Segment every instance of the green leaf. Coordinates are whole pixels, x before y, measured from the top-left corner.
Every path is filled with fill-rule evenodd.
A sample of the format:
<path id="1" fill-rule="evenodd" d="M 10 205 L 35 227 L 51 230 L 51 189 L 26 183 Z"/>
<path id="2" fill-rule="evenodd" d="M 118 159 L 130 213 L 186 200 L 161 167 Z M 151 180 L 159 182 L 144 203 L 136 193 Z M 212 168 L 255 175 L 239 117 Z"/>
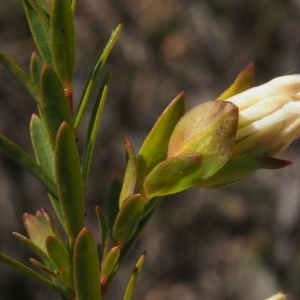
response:
<path id="1" fill-rule="evenodd" d="M 59 234 L 58 229 L 57 229 L 52 216 L 51 215 L 45 208 L 42 208 L 41 211 L 37 211 L 36 216 L 37 218 L 43 222 L 48 224 L 50 227 L 52 231 L 54 236 L 59 240 L 62 242 L 62 240 Z"/>
<path id="2" fill-rule="evenodd" d="M 62 282 L 64 286 L 66 286 L 67 289 L 73 292 L 74 290 L 74 286 L 73 281 L 72 274 L 70 269 L 62 268 L 59 273 L 61 282 Z"/>
<path id="3" fill-rule="evenodd" d="M 117 215 L 119 211 L 119 200 L 120 194 L 122 187 L 122 183 L 118 180 L 116 179 L 112 181 L 110 188 L 109 198 L 108 207 L 108 221 L 107 223 L 110 236 L 112 237 L 113 228 L 115 221 Z"/>
<path id="4" fill-rule="evenodd" d="M 180 192 L 187 189 L 191 187 L 195 180 L 200 176 L 200 172 L 202 161 L 201 155 L 197 153 L 192 154 L 186 154 L 167 159 L 158 164 L 149 174 L 146 178 L 143 186 L 144 190 L 144 194 L 147 201 L 154 197 L 168 195 Z"/>
<path id="5" fill-rule="evenodd" d="M 46 247 L 49 257 L 54 265 L 57 272 L 61 273 L 62 269 L 63 270 L 63 274 L 61 278 L 64 284 L 69 290 L 73 290 L 72 274 L 71 269 L 72 271 L 71 259 L 69 254 L 66 248 L 61 241 L 60 241 L 56 238 L 52 236 L 49 236 L 46 240 Z"/>
<path id="6" fill-rule="evenodd" d="M 44 0 L 36 0 L 36 2 L 38 5 L 44 12 L 48 19 L 49 19 L 50 15 L 50 12 L 49 7 L 46 1 Z"/>
<path id="7" fill-rule="evenodd" d="M 134 192 L 136 184 L 137 172 L 137 168 L 136 157 L 134 149 L 128 139 L 125 139 L 124 141 L 126 153 L 126 168 L 123 183 L 121 192 L 119 200 L 119 207 L 121 208 L 124 201 L 128 198 L 132 196 Z"/>
<path id="8" fill-rule="evenodd" d="M 67 268 L 65 269 L 71 270 L 71 259 L 69 254 L 66 248 L 61 241 L 59 241 L 56 237 L 52 236 L 48 236 L 46 239 L 45 244 L 48 255 L 51 260 L 58 270 L 62 268 Z"/>
<path id="9" fill-rule="evenodd" d="M 28 277 L 47 287 L 51 288 L 55 290 L 61 294 L 61 295 L 67 299 L 68 299 L 72 296 L 71 295 L 63 286 L 59 285 L 57 285 L 53 282 L 40 275 L 36 272 L 29 268 L 25 265 L 4 254 L 0 252 L 0 262 L 1 262 L 9 266 L 22 273 Z"/>
<path id="10" fill-rule="evenodd" d="M 36 0 L 23 0 L 23 4 L 29 26 L 36 45 L 44 61 L 54 67 L 53 61 L 53 57 L 50 44 L 50 25 L 49 20 L 44 11 Z"/>
<path id="11" fill-rule="evenodd" d="M 237 77 L 231 86 L 216 99 L 221 100 L 225 100 L 232 96 L 233 96 L 242 92 L 254 86 L 254 64 L 250 63 Z"/>
<path id="12" fill-rule="evenodd" d="M 32 3 L 33 7 L 37 6 L 37 8 L 43 12 L 45 17 L 49 24 L 50 14 L 50 10 L 48 5 L 46 1 L 47 0 L 26 0 L 30 2 L 28 3 Z"/>
<path id="13" fill-rule="evenodd" d="M 122 247 L 134 234 L 140 220 L 142 216 L 144 207 L 144 199 L 140 194 L 136 194 L 124 201 L 116 218 L 113 230 L 113 235 L 119 247 Z"/>
<path id="14" fill-rule="evenodd" d="M 112 275 L 115 268 L 117 264 L 120 254 L 120 248 L 118 247 L 112 247 L 102 262 L 101 269 L 101 279 L 100 277 L 101 286 L 102 290 L 105 290 L 107 284 L 111 275 Z"/>
<path id="15" fill-rule="evenodd" d="M 100 207 L 96 205 L 95 209 L 99 226 L 101 235 L 101 246 L 99 259 L 101 262 L 103 255 L 106 255 L 109 239 L 108 238 L 108 232 L 107 225 L 104 218 L 103 214 Z"/>
<path id="16" fill-rule="evenodd" d="M 43 252 L 47 253 L 46 248 L 46 243 L 45 245 L 46 239 L 49 235 L 50 236 L 54 235 L 50 226 L 49 223 L 43 222 L 40 219 L 33 215 L 26 213 L 23 216 L 23 218 L 24 226 L 29 237 L 32 242 L 40 248 Z"/>
<path id="17" fill-rule="evenodd" d="M 31 258 L 29 258 L 29 260 L 35 267 L 44 272 L 48 275 L 54 277 L 54 278 L 58 278 L 59 277 L 58 273 L 51 270 L 47 267 L 35 259 Z"/>
<path id="18" fill-rule="evenodd" d="M 37 115 L 33 115 L 31 119 L 30 128 L 31 139 L 37 162 L 53 182 L 55 182 L 54 161 L 54 154 L 53 149 L 50 142 L 48 133 L 41 119 Z"/>
<path id="19" fill-rule="evenodd" d="M 40 106 L 41 102 L 41 96 L 40 91 L 38 87 L 34 82 L 32 78 L 15 62 L 7 56 L 1 52 L 0 53 L 0 63 L 10 71 L 23 85 L 33 97 L 39 106 Z"/>
<path id="20" fill-rule="evenodd" d="M 148 135 L 145 140 L 140 150 L 138 157 L 138 161 L 137 165 L 138 169 L 138 182 L 142 185 L 148 173 L 160 162 L 167 158 L 168 145 L 169 139 L 172 133 L 175 126 L 179 120 L 184 114 L 185 110 L 185 101 L 184 94 L 182 93 L 175 98 L 158 119 Z"/>
<path id="21" fill-rule="evenodd" d="M 245 155 L 233 155 L 230 159 L 219 171 L 209 178 L 205 179 L 200 179 L 195 181 L 193 186 L 197 188 L 216 188 L 230 185 L 244 178 L 249 176 L 259 169 L 277 169 L 285 167 L 291 164 L 291 162 L 285 160 L 268 157 L 257 157 Z"/>
<path id="22" fill-rule="evenodd" d="M 88 130 L 86 136 L 83 156 L 82 161 L 82 175 L 84 186 L 86 186 L 86 182 L 88 177 L 90 166 L 97 135 L 98 130 L 106 100 L 108 89 L 109 75 L 105 77 L 99 91 L 98 96 L 91 115 Z"/>
<path id="23" fill-rule="evenodd" d="M 74 273 L 73 274 L 74 282 L 75 286 L 76 300 L 102 300 L 100 289 L 100 279 L 99 264 L 97 252 L 96 245 L 92 236 L 90 232 L 84 227 L 79 234 L 74 245 L 73 266 Z"/>
<path id="24" fill-rule="evenodd" d="M 9 156 L 14 160 L 21 166 L 31 173 L 35 177 L 42 183 L 50 194 L 57 198 L 57 192 L 56 187 L 54 183 L 38 164 L 22 149 L 4 136 L 0 135 L 0 150 Z"/>
<path id="25" fill-rule="evenodd" d="M 115 29 L 112 33 L 108 40 L 98 54 L 91 70 L 82 95 L 79 106 L 78 111 L 76 114 L 75 122 L 73 127 L 77 128 L 82 118 L 83 114 L 88 102 L 89 102 L 91 93 L 92 91 L 97 77 L 108 57 L 118 38 L 122 28 L 122 24 L 120 23 Z"/>
<path id="26" fill-rule="evenodd" d="M 136 284 L 137 278 L 140 272 L 145 260 L 146 252 L 144 252 L 139 259 L 134 269 L 127 286 L 123 300 L 131 300 L 132 298 L 134 288 Z"/>
<path id="27" fill-rule="evenodd" d="M 55 72 L 49 65 L 45 65 L 42 71 L 41 78 L 42 104 L 43 103 L 42 107 L 44 115 L 45 120 L 45 124 L 50 138 L 51 144 L 54 146 L 58 128 L 65 121 L 72 129 L 72 124 L 73 124 L 71 112 L 68 103 L 61 83 Z"/>
<path id="28" fill-rule="evenodd" d="M 33 251 L 41 258 L 46 261 L 49 260 L 47 253 L 42 250 L 44 249 L 42 249 L 31 240 L 28 238 L 16 232 L 13 232 L 14 237 L 20 242 L 27 247 Z"/>
<path id="29" fill-rule="evenodd" d="M 81 179 L 80 164 L 74 133 L 65 121 L 60 127 L 57 134 L 55 150 L 55 169 L 59 200 L 60 201 L 68 235 L 71 241 L 71 244 L 73 244 L 78 234 L 83 227 L 84 220 L 83 193 L 83 188 Z"/>
<path id="30" fill-rule="evenodd" d="M 30 70 L 31 76 L 37 86 L 41 85 L 40 84 L 40 81 L 42 70 L 44 66 L 44 63 L 40 58 L 37 53 L 33 52 L 32 57 L 31 55 Z"/>
<path id="31" fill-rule="evenodd" d="M 50 26 L 51 46 L 55 65 L 55 69 L 59 77 L 63 83 L 70 82 L 72 81 L 72 79 L 75 63 L 75 43 L 74 22 L 73 13 L 71 7 L 71 0 L 53 0 L 52 5 L 50 22 Z"/>
<path id="32" fill-rule="evenodd" d="M 155 209 L 160 203 L 162 199 L 162 197 L 155 197 L 157 198 L 152 198 L 145 207 L 146 213 L 144 210 L 144 213 L 133 235 L 130 239 L 124 246 L 121 251 L 117 266 L 114 268 L 113 272 L 110 277 L 110 281 L 112 279 L 117 272 L 122 263 L 128 255 L 132 249 L 139 237 L 141 233 L 151 218 L 152 215 L 155 210 Z M 147 210 L 147 207 L 150 204 L 151 208 L 149 206 Z"/>

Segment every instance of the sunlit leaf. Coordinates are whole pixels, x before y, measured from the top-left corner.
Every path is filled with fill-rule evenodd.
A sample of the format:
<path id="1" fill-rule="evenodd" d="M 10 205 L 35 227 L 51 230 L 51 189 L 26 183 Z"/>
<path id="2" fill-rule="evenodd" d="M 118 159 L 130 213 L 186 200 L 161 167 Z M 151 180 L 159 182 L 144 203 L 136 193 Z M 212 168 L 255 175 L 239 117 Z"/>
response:
<path id="1" fill-rule="evenodd" d="M 254 64 L 250 63 L 237 77 L 231 86 L 216 99 L 221 100 L 225 100 L 232 96 L 233 96 L 242 92 L 254 86 L 254 71 L 255 73 Z"/>
<path id="2" fill-rule="evenodd" d="M 119 201 L 119 207 L 121 208 L 124 201 L 128 198 L 132 196 L 134 192 L 136 184 L 137 172 L 137 168 L 136 157 L 134 149 L 128 139 L 124 140 L 126 155 L 126 168 L 121 191 Z"/>
<path id="3" fill-rule="evenodd" d="M 148 135 L 145 140 L 140 150 L 138 157 L 138 182 L 142 185 L 144 180 L 147 175 L 159 162 L 163 161 L 167 157 L 168 145 L 169 139 L 172 133 L 175 126 L 179 120 L 184 114 L 185 110 L 185 101 L 184 94 L 182 93 L 177 96 L 161 115 L 156 122 Z"/>
<path id="4" fill-rule="evenodd" d="M 61 205 L 68 235 L 73 244 L 78 234 L 83 227 L 84 210 L 83 203 L 83 189 L 81 177 L 79 158 L 74 134 L 65 121 L 60 127 L 57 134 L 55 150 L 55 169 L 59 200 Z"/>
<path id="5" fill-rule="evenodd" d="M 38 1 L 34 0 L 23 0 L 23 4 L 29 26 L 36 45 L 44 61 L 52 66 L 53 66 L 53 57 L 50 44 L 50 25 L 49 20 L 45 13 L 43 9 L 39 6 Z"/>
<path id="6" fill-rule="evenodd" d="M 196 179 L 200 176 L 200 169 L 202 162 L 201 154 L 196 153 L 191 154 L 187 154 L 174 157 L 166 160 L 158 164 L 149 174 L 146 178 L 144 184 L 144 191 L 145 197 L 149 200 L 154 197 L 172 194 L 185 190 L 191 187 Z"/>
<path id="7" fill-rule="evenodd" d="M 106 100 L 108 88 L 109 75 L 105 77 L 99 90 L 93 110 L 90 119 L 88 130 L 86 135 L 85 142 L 84 151 L 82 161 L 82 176 L 85 187 L 88 176 L 90 167 L 90 166 L 97 135 L 98 130 Z"/>
<path id="8" fill-rule="evenodd" d="M 118 38 L 122 28 L 122 24 L 119 24 L 112 33 L 107 41 L 99 52 L 96 58 L 86 83 L 85 86 L 80 102 L 79 106 L 78 111 L 76 114 L 75 120 L 74 127 L 77 128 L 82 118 L 85 109 L 90 99 L 91 93 L 93 89 L 96 79 L 110 53 Z"/>
<path id="9" fill-rule="evenodd" d="M 51 179 L 55 183 L 54 160 L 54 154 L 52 146 L 49 139 L 48 133 L 41 119 L 37 115 L 33 115 L 31 120 L 30 127 L 30 131 L 32 143 L 37 161 L 40 166 Z"/>
<path id="10" fill-rule="evenodd" d="M 120 254 L 120 248 L 118 247 L 112 247 L 105 257 L 102 262 L 101 269 L 101 276 L 100 280 L 102 288 L 103 289 L 105 290 L 107 283 L 111 275 L 112 275 L 118 261 Z"/>
<path id="11" fill-rule="evenodd" d="M 136 284 L 137 278 L 140 272 L 145 260 L 146 252 L 144 252 L 139 259 L 133 271 L 127 286 L 126 289 L 123 300 L 132 300 L 133 291 Z"/>
<path id="12" fill-rule="evenodd" d="M 84 227 L 79 234 L 74 245 L 73 266 L 74 271 L 73 275 L 75 287 L 76 299 L 79 300 L 102 300 L 100 289 L 100 277 L 98 256 L 97 254 L 96 245 L 92 236 L 90 232 Z"/>

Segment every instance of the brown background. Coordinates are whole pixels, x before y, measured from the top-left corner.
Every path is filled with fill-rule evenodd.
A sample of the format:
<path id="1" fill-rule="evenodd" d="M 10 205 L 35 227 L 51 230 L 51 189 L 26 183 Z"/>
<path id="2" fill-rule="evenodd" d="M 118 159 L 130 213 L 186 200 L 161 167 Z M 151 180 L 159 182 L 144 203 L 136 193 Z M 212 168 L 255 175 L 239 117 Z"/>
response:
<path id="1" fill-rule="evenodd" d="M 74 80 L 77 101 L 94 58 L 102 43 L 119 21 L 124 21 L 124 29 L 121 37 L 109 60 L 107 67 L 113 71 L 110 91 L 95 155 L 87 198 L 87 223 L 97 237 L 93 209 L 96 204 L 105 207 L 108 182 L 115 177 L 122 177 L 124 165 L 123 138 L 128 137 L 138 149 L 157 117 L 173 98 L 182 90 L 186 91 L 188 107 L 216 98 L 233 80 L 238 73 L 252 60 L 256 63 L 258 84 L 280 75 L 300 72 L 300 0 L 264 0 L 245 1 L 237 0 L 139 0 L 78 0 L 78 6 L 76 23 L 78 48 L 77 65 Z M 291 167 L 277 171 L 259 171 L 256 175 L 228 188 L 216 190 L 191 190 L 165 199 L 147 228 L 112 288 L 108 291 L 109 299 L 122 299 L 125 283 L 141 251 L 148 250 L 148 256 L 133 299 L 156 300 L 233 300 L 238 299 L 261 300 L 279 291 L 288 294 L 288 300 L 295 300 L 300 298 L 300 255 L 299 234 L 300 192 L 299 177 L 300 173 L 299 140 L 281 156 L 294 162 Z M 31 254 L 10 235 L 12 231 L 24 232 L 21 222 L 23 212 L 33 213 L 42 207 L 49 207 L 44 190 L 34 179 L 8 158 L 0 154 L 0 250 L 26 263 Z M 32 154 L 28 126 L 31 114 L 36 111 L 33 100 L 14 78 L 4 68 L 0 66 L 0 132 L 8 136 Z M 27 70 L 31 53 L 34 48 L 19 0 L 0 1 L 0 49 L 11 56 Z M 56 294 L 6 267 L 0 265 L 0 300 L 59 299 Z M 83 138 L 86 127 L 85 121 L 78 135 Z"/>

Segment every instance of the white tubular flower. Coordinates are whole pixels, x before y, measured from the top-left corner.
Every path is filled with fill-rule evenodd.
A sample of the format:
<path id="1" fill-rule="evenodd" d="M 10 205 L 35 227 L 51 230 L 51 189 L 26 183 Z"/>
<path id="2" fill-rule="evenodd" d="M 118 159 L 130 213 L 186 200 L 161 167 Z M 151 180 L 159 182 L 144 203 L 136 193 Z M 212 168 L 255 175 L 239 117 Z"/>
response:
<path id="1" fill-rule="evenodd" d="M 250 89 L 226 99 L 236 105 L 239 109 L 239 120 L 235 146 L 234 149 L 234 154 L 248 154 L 258 156 L 269 156 L 273 157 L 286 149 L 292 141 L 300 136 L 300 75 L 289 75 L 276 78 L 262 85 Z"/>
<path id="2" fill-rule="evenodd" d="M 267 298 L 269 299 L 264 299 L 267 300 L 285 300 L 286 298 L 287 297 L 283 294 L 281 293 L 277 293 L 279 294 L 273 295 L 274 296 Z"/>

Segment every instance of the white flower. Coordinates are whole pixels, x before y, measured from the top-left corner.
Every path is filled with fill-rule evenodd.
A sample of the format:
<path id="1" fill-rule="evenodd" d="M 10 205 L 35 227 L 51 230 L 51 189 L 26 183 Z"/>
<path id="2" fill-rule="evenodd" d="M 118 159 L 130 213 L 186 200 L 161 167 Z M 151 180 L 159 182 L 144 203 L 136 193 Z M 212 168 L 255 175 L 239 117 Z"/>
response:
<path id="1" fill-rule="evenodd" d="M 286 298 L 287 297 L 283 294 L 281 293 L 277 293 L 279 294 L 274 295 L 271 297 L 267 299 L 264 300 L 285 300 Z"/>
<path id="2" fill-rule="evenodd" d="M 289 75 L 276 78 L 260 86 L 254 87 L 225 100 L 231 102 L 239 108 L 239 121 L 235 147 L 234 148 L 234 154 L 249 154 L 259 156 L 274 156 L 285 150 L 291 142 L 300 136 L 300 75 Z"/>

